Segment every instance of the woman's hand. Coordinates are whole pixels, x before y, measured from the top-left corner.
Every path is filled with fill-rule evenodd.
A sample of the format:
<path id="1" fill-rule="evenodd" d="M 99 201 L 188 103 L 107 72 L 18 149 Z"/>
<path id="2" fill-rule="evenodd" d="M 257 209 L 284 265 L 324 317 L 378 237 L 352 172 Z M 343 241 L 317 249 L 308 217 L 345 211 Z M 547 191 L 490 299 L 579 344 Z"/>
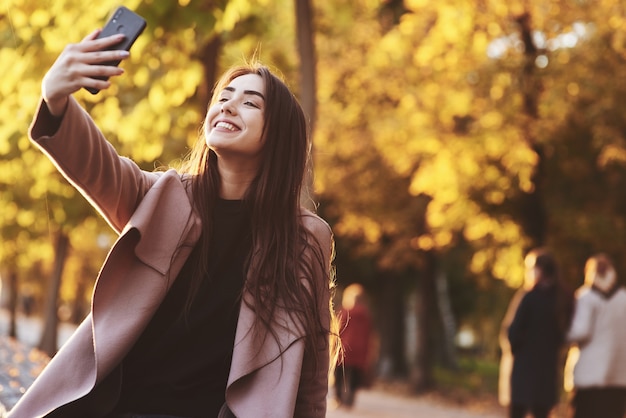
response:
<path id="1" fill-rule="evenodd" d="M 100 32 L 99 28 L 83 39 L 80 43 L 67 45 L 44 77 L 42 83 L 42 95 L 52 115 L 61 116 L 64 112 L 70 95 L 83 87 L 90 87 L 98 89 L 107 89 L 111 82 L 94 78 L 98 76 L 108 77 L 121 75 L 124 71 L 119 67 L 101 64 L 107 62 L 125 59 L 129 56 L 129 52 L 117 50 L 110 51 L 102 50 L 118 43 L 123 39 L 123 35 L 115 35 L 100 39 L 95 39 Z"/>

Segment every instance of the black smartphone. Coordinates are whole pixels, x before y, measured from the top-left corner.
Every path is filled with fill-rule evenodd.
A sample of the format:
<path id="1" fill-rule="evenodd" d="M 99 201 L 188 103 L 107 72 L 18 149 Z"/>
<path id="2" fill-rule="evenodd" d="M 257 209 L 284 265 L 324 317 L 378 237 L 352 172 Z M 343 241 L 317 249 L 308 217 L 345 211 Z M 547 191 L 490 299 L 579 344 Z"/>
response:
<path id="1" fill-rule="evenodd" d="M 97 38 L 102 38 L 121 33 L 125 35 L 125 38 L 117 44 L 111 46 L 106 50 L 129 50 L 136 40 L 146 27 L 146 21 L 140 16 L 122 5 L 116 9 L 107 22 Z M 120 64 L 120 60 L 105 62 L 104 65 L 116 66 Z M 97 94 L 99 89 L 85 87 L 91 94 Z M 105 81 L 108 77 L 96 77 Z"/>

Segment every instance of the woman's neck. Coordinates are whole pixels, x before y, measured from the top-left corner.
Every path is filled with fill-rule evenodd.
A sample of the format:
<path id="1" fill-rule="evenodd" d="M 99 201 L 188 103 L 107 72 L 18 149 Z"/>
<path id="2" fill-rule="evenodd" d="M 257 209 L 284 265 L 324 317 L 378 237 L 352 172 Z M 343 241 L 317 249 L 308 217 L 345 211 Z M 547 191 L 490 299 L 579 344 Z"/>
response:
<path id="1" fill-rule="evenodd" d="M 227 200 L 241 200 L 245 195 L 257 173 L 257 169 L 253 168 L 237 166 L 227 166 L 224 164 L 220 164 L 218 159 L 218 167 L 220 174 L 221 181 L 220 188 L 220 197 Z"/>

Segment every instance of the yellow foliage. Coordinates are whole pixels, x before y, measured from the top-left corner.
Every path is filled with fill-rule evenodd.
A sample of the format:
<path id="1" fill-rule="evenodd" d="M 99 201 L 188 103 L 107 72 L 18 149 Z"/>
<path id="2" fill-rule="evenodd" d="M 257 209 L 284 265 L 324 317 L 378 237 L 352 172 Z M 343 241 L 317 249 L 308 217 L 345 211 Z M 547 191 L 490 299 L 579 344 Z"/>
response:
<path id="1" fill-rule="evenodd" d="M 483 238 L 491 232 L 493 227 L 493 220 L 486 215 L 482 214 L 473 219 L 473 221 L 469 224 L 468 224 L 464 230 L 464 234 L 465 238 L 469 241 L 473 241 L 478 240 Z"/>
<path id="2" fill-rule="evenodd" d="M 433 201 L 428 207 L 426 218 L 429 226 L 433 229 L 441 228 L 447 225 L 448 219 L 446 211 L 446 208 L 441 205 L 439 201 Z"/>
<path id="3" fill-rule="evenodd" d="M 367 242 L 372 243 L 378 242 L 382 234 L 381 226 L 374 220 L 370 218 L 348 213 L 337 223 L 335 227 L 338 233 L 346 236 L 363 235 Z"/>
<path id="4" fill-rule="evenodd" d="M 3 211 L 0 211 L 0 219 L 2 224 L 6 224 L 13 223 L 13 221 L 16 217 L 19 209 L 15 202 L 6 202 L 3 207 Z"/>
<path id="5" fill-rule="evenodd" d="M 500 85 L 495 84 L 491 87 L 490 92 L 490 96 L 492 100 L 496 101 L 502 98 L 504 94 L 504 88 Z"/>
<path id="6" fill-rule="evenodd" d="M 477 250 L 473 255 L 470 264 L 470 269 L 473 273 L 477 274 L 488 270 L 488 262 L 489 260 L 487 255 L 487 251 L 483 250 Z"/>
<path id="7" fill-rule="evenodd" d="M 31 14 L 30 19 L 30 24 L 32 27 L 39 28 L 45 27 L 50 23 L 51 16 L 48 10 L 42 9 L 37 9 Z"/>
<path id="8" fill-rule="evenodd" d="M 470 242 L 483 240 L 489 238 L 499 243 L 507 243 L 507 251 L 511 251 L 511 248 L 516 248 L 516 254 L 521 251 L 522 247 L 517 248 L 516 243 L 525 242 L 523 232 L 517 224 L 510 220 L 499 220 L 491 217 L 485 214 L 479 214 L 473 218 L 472 223 L 467 224 L 463 232 L 466 239 Z M 484 252 L 475 262 L 479 264 L 485 254 Z"/>
<path id="9" fill-rule="evenodd" d="M 249 1 L 234 0 L 236 1 L 229 1 L 224 11 L 216 11 L 217 24 L 215 28 L 219 31 L 227 32 L 232 31 L 236 24 L 249 12 L 250 6 Z"/>
<path id="10" fill-rule="evenodd" d="M 487 47 L 489 42 L 486 32 L 476 32 L 473 36 L 472 47 L 473 53 L 478 56 L 486 56 Z"/>
<path id="11" fill-rule="evenodd" d="M 626 30 L 626 17 L 622 15 L 616 14 L 614 14 L 609 18 L 608 23 L 609 27 L 610 27 L 614 30 Z"/>
<path id="12" fill-rule="evenodd" d="M 150 73 L 147 67 L 139 67 L 131 76 L 133 80 L 133 84 L 139 88 L 144 87 L 150 80 Z"/>
<path id="13" fill-rule="evenodd" d="M 567 85 L 567 92 L 572 96 L 576 96 L 579 94 L 580 90 L 578 83 L 572 82 Z"/>
<path id="14" fill-rule="evenodd" d="M 118 96 L 109 95 L 102 101 L 100 101 L 100 105 L 95 107 L 91 112 L 92 116 L 98 120 L 98 124 L 102 131 L 107 131 L 114 132 L 117 130 L 120 119 L 122 117 L 122 113 L 119 104 Z"/>
<path id="15" fill-rule="evenodd" d="M 11 145 L 8 139 L 11 134 L 12 128 L 13 127 L 5 126 L 0 126 L 0 156 L 5 155 L 9 153 L 11 149 Z"/>
<path id="16" fill-rule="evenodd" d="M 435 248 L 435 241 L 431 235 L 421 235 L 418 237 L 412 238 L 410 242 L 411 247 L 416 250 L 420 249 L 425 251 L 429 251 Z"/>
<path id="17" fill-rule="evenodd" d="M 392 31 L 382 38 L 380 43 L 376 49 L 371 54 L 368 58 L 368 65 L 371 65 L 375 68 L 387 68 L 397 62 L 402 60 L 409 45 L 407 42 L 406 38 L 401 31 Z"/>
<path id="18" fill-rule="evenodd" d="M 165 112 L 168 108 L 167 94 L 164 89 L 160 84 L 156 84 L 150 89 L 148 97 L 149 104 L 152 110 L 155 114 L 159 114 Z"/>
<path id="19" fill-rule="evenodd" d="M 418 66 L 428 66 L 431 62 L 436 53 L 435 47 L 429 44 L 423 44 L 415 51 L 414 55 L 414 59 L 413 63 Z"/>
<path id="20" fill-rule="evenodd" d="M 492 274 L 497 278 L 504 280 L 510 286 L 516 288 L 520 287 L 524 281 L 525 268 L 523 262 L 524 255 L 522 246 L 518 244 L 519 245 L 512 244 L 512 245 L 505 247 L 499 249 L 495 254 L 492 271 Z"/>
<path id="21" fill-rule="evenodd" d="M 405 0 L 404 4 L 407 9 L 419 12 L 419 8 L 420 9 L 430 4 L 428 0 Z"/>
<path id="22" fill-rule="evenodd" d="M 438 249 L 439 248 L 444 248 L 448 246 L 448 245 L 452 243 L 453 236 L 450 230 L 447 229 L 445 230 L 436 231 L 434 235 L 434 241 Z"/>
<path id="23" fill-rule="evenodd" d="M 33 211 L 22 208 L 17 214 L 16 220 L 18 225 L 21 227 L 26 228 L 30 228 L 34 222 L 36 218 L 35 219 L 35 214 Z"/>
<path id="24" fill-rule="evenodd" d="M 492 130 L 497 129 L 501 126 L 503 122 L 503 118 L 500 112 L 496 110 L 494 110 L 486 113 L 481 116 L 480 121 L 481 126 L 485 129 Z"/>
<path id="25" fill-rule="evenodd" d="M 453 157 L 448 150 L 443 150 L 430 162 L 423 164 L 414 175 L 409 188 L 410 193 L 414 195 L 418 195 L 422 193 L 433 196 L 441 203 L 451 203 L 458 199 L 458 173 L 455 169 L 452 160 Z"/>
<path id="26" fill-rule="evenodd" d="M 500 190 L 489 190 L 485 192 L 485 200 L 489 203 L 494 205 L 498 205 L 502 204 L 505 200 L 506 196 L 507 195 Z"/>
<path id="27" fill-rule="evenodd" d="M 491 266 L 491 272 L 495 278 L 504 280 L 510 287 L 519 287 L 523 282 L 524 278 L 523 247 L 519 244 L 512 243 L 511 245 L 497 248 L 489 247 L 475 252 L 470 263 L 470 270 L 476 274 L 484 273 Z"/>
<path id="28" fill-rule="evenodd" d="M 203 75 L 203 70 L 201 65 L 197 62 L 190 62 L 184 69 L 169 71 L 161 80 L 163 86 L 163 90 L 169 92 L 169 97 L 166 97 L 168 108 L 174 108 L 181 105 L 196 92 L 197 86 L 201 83 Z"/>
<path id="29" fill-rule="evenodd" d="M 456 161 L 456 171 L 458 171 L 463 178 L 468 179 L 472 179 L 476 178 L 484 173 L 483 168 L 479 164 L 476 158 L 470 154 L 461 152 L 455 159 Z"/>
<path id="30" fill-rule="evenodd" d="M 563 50 L 557 55 L 557 59 L 560 64 L 568 64 L 570 61 L 570 54 L 567 50 Z"/>
<path id="31" fill-rule="evenodd" d="M 501 26 L 496 23 L 492 21 L 488 23 L 487 27 L 487 31 L 489 35 L 493 38 L 496 38 L 501 35 L 502 31 Z"/>
<path id="32" fill-rule="evenodd" d="M 444 41 L 452 45 L 460 43 L 468 34 L 472 24 L 471 13 L 466 4 L 465 5 L 461 4 L 453 5 L 440 4 L 438 8 L 438 19 L 436 28 L 435 28 Z"/>

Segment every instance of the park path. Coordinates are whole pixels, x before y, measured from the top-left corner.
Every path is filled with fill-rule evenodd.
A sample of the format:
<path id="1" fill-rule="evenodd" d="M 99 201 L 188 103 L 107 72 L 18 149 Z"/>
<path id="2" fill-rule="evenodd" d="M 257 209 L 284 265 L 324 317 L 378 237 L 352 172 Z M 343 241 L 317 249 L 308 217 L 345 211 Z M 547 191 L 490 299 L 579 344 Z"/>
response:
<path id="1" fill-rule="evenodd" d="M 389 389 L 372 388 L 358 392 L 354 407 L 350 410 L 334 407 L 333 399 L 329 398 L 329 406 L 327 418 L 471 418 L 502 418 L 506 415 L 492 405 L 476 404 L 469 406 L 454 405 L 439 398 L 427 395 L 417 397 L 396 393 Z M 19 342 L 8 338 L 8 316 L 5 311 L 0 310 L 0 418 L 2 414 L 3 404 L 8 410 L 15 404 L 23 392 L 32 382 L 47 360 L 46 356 L 31 348 L 37 345 L 41 329 L 41 323 L 36 318 L 20 317 L 17 326 Z M 60 344 L 68 339 L 73 329 L 71 325 L 61 323 L 59 335 Z"/>
<path id="2" fill-rule="evenodd" d="M 352 409 L 337 408 L 333 407 L 333 401 L 329 402 L 327 418 L 460 418 L 504 418 L 506 415 L 504 411 L 494 405 L 479 404 L 467 406 L 454 405 L 445 401 L 429 395 L 419 396 L 408 396 L 391 393 L 387 391 L 373 389 L 359 391 L 354 405 Z"/>

